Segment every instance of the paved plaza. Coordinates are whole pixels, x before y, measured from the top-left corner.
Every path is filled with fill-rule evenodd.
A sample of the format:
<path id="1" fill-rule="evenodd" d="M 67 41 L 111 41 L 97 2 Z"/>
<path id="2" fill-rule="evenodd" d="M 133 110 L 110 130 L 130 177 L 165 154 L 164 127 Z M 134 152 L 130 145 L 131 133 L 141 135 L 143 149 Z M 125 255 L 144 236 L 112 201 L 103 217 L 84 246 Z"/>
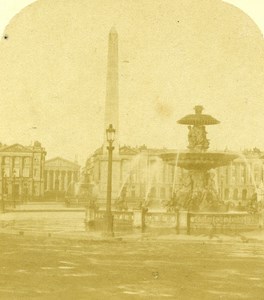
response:
<path id="1" fill-rule="evenodd" d="M 84 222 L 85 213 L 83 209 L 66 209 L 60 206 L 46 207 L 36 205 L 21 207 L 17 211 L 0 214 L 0 246 L 1 250 L 0 299 L 139 299 L 263 299 L 264 291 L 263 285 L 264 275 L 263 271 L 264 235 L 263 229 L 250 232 L 222 234 L 210 232 L 193 235 L 181 234 L 169 231 L 165 231 L 159 234 L 155 231 L 143 233 L 139 231 L 129 232 L 116 232 L 114 239 L 105 239 L 101 232 L 86 232 Z"/>
<path id="2" fill-rule="evenodd" d="M 133 241 L 120 240 L 104 241 L 57 239 L 48 238 L 0 234 L 1 258 L 0 287 L 0 299 L 123 299 L 240 299 L 263 299 L 264 291 L 263 283 L 264 277 L 263 243 L 229 243 L 194 241 L 188 242 L 140 239 Z"/>

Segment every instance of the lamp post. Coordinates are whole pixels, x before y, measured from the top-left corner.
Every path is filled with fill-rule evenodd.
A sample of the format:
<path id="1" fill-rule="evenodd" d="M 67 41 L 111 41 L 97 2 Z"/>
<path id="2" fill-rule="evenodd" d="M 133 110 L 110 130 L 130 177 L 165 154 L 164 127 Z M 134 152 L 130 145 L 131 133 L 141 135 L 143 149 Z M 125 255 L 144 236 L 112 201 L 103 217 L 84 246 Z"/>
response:
<path id="1" fill-rule="evenodd" d="M 5 186 L 5 180 L 4 180 L 6 175 L 5 172 L 4 167 L 2 170 L 2 196 L 1 194 L 2 198 L 1 196 L 2 204 L 1 202 L 2 206 L 2 211 L 4 214 L 5 210 L 5 204 L 4 200 L 5 202 L 4 198 Z"/>
<path id="2" fill-rule="evenodd" d="M 16 208 L 16 201 L 15 197 L 16 198 L 15 192 L 14 188 L 15 189 L 16 172 L 15 168 L 14 170 L 13 168 L 13 173 L 12 188 L 12 193 L 13 203 L 13 207 Z"/>
<path id="3" fill-rule="evenodd" d="M 106 219 L 107 223 L 106 234 L 109 236 L 114 236 L 113 227 L 113 218 L 111 210 L 111 206 L 112 186 L 112 153 L 114 149 L 113 145 L 115 134 L 115 130 L 112 125 L 111 123 L 108 128 L 106 130 L 106 135 L 109 146 L 107 147 L 108 151 L 108 168 L 107 187 L 107 194 L 106 213 Z"/>

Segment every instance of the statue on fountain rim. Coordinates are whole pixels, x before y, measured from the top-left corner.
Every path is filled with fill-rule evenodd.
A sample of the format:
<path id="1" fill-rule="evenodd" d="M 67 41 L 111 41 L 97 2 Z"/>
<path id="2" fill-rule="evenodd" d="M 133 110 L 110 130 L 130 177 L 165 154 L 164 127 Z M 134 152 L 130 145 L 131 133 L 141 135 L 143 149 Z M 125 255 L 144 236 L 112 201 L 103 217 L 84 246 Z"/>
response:
<path id="1" fill-rule="evenodd" d="M 180 187 L 174 194 L 174 196 L 170 203 L 170 206 L 174 206 L 175 209 L 188 209 L 188 208 L 190 204 L 190 200 L 192 192 L 193 186 L 193 182 L 191 177 L 189 174 L 185 174 L 181 179 L 181 182 Z"/>

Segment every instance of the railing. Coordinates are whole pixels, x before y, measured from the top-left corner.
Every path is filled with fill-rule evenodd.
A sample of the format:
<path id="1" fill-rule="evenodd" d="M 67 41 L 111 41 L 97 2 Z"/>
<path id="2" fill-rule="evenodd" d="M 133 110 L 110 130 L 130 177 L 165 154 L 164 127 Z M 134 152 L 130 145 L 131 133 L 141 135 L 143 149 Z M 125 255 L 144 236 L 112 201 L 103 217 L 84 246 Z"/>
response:
<path id="1" fill-rule="evenodd" d="M 129 228 L 133 227 L 150 228 L 172 228 L 192 230 L 199 229 L 211 229 L 244 230 L 251 230 L 259 227 L 262 219 L 260 214 L 250 214 L 246 212 L 231 212 L 225 213 L 203 212 L 194 212 L 180 211 L 176 213 L 174 212 L 145 212 L 142 210 L 136 210 L 132 211 L 111 211 L 114 219 L 114 225 L 115 229 L 123 227 Z M 96 210 L 92 219 L 96 225 L 104 226 L 106 223 L 106 211 Z"/>
<path id="2" fill-rule="evenodd" d="M 258 227 L 260 223 L 260 214 L 250 214 L 245 212 L 237 213 L 210 213 L 189 213 L 188 218 L 188 227 L 191 229 L 213 228 L 228 229 L 253 229 Z"/>
<path id="3" fill-rule="evenodd" d="M 117 227 L 121 227 L 123 226 L 128 227 L 132 227 L 133 225 L 133 212 L 131 211 L 112 211 L 112 213 L 114 220 L 114 226 Z M 106 222 L 106 212 L 104 211 L 97 210 L 95 213 L 95 221 L 97 225 L 101 225 Z M 102 224 L 97 224 L 100 223 Z"/>
<path id="4" fill-rule="evenodd" d="M 121 211 L 113 211 L 114 221 L 129 222 L 133 223 L 133 212 L 131 211 L 127 211 L 125 212 Z"/>
<path id="5" fill-rule="evenodd" d="M 155 212 L 147 212 L 145 216 L 145 225 L 148 227 L 165 227 L 169 228 L 172 227 L 176 228 L 177 224 L 177 215 L 174 213 Z"/>

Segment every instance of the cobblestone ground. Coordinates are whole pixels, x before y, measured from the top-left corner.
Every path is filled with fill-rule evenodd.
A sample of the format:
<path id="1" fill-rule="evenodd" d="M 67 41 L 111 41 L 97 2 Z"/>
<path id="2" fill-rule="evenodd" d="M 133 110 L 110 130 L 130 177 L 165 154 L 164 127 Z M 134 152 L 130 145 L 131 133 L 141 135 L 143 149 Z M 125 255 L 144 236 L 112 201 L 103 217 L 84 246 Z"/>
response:
<path id="1" fill-rule="evenodd" d="M 0 268 L 0 299 L 116 299 L 231 299 L 254 299 L 259 300 L 264 299 L 264 244 L 236 243 L 231 244 L 217 243 L 146 240 L 130 241 L 93 241 L 58 239 L 0 234 L 1 259 Z"/>

